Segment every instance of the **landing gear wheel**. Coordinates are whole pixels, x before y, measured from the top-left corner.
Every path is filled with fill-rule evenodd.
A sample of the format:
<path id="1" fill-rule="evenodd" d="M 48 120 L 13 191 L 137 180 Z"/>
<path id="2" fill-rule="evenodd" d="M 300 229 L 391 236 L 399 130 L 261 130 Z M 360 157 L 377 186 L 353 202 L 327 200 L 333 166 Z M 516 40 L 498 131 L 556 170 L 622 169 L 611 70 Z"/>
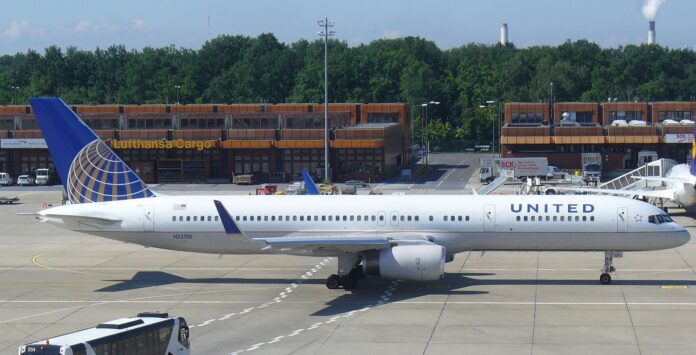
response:
<path id="1" fill-rule="evenodd" d="M 331 274 L 326 280 L 326 287 L 329 289 L 338 289 L 341 285 L 341 280 L 339 276 L 334 274 Z"/>
<path id="2" fill-rule="evenodd" d="M 602 273 L 600 277 L 600 283 L 605 285 L 611 283 L 611 277 L 609 273 L 615 272 L 615 268 L 613 266 L 613 261 L 614 251 L 605 251 L 605 259 L 604 266 L 602 270 Z"/>
<path id="3" fill-rule="evenodd" d="M 349 275 L 341 277 L 341 283 L 343 287 L 343 289 L 347 291 L 355 289 L 357 285 L 357 281 L 356 278 Z"/>

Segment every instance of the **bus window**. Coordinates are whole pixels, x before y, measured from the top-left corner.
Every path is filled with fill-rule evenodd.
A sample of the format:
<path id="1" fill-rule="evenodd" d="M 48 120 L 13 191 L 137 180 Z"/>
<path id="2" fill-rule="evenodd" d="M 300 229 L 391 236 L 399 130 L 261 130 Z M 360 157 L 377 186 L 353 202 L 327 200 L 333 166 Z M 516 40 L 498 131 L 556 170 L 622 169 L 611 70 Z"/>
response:
<path id="1" fill-rule="evenodd" d="M 188 349 L 190 347 L 189 338 L 189 327 L 188 327 L 186 322 L 183 318 L 179 317 L 179 321 L 180 323 L 178 339 L 180 344 L 181 344 Z"/>

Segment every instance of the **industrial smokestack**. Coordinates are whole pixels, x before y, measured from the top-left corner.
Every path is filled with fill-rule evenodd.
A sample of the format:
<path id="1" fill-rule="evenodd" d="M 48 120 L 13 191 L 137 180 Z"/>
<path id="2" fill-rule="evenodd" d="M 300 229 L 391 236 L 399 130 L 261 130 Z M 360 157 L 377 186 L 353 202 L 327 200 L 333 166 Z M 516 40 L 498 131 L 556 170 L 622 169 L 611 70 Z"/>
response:
<path id="1" fill-rule="evenodd" d="M 655 21 L 650 21 L 649 24 L 648 41 L 648 45 L 654 45 L 655 43 L 656 38 L 655 27 Z"/>
<path id="2" fill-rule="evenodd" d="M 507 23 L 502 23 L 500 30 L 500 44 L 505 45 L 508 43 L 508 27 Z"/>

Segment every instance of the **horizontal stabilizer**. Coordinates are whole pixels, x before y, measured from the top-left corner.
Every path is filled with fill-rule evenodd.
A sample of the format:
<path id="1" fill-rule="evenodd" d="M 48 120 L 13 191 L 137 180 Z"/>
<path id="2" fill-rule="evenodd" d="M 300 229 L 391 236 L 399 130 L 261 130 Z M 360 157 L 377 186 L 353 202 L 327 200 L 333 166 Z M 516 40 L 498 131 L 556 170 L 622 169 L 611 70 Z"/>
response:
<path id="1" fill-rule="evenodd" d="M 56 219 L 60 219 L 66 221 L 78 222 L 87 223 L 94 223 L 104 225 L 112 224 L 117 223 L 122 221 L 122 219 L 112 217 L 108 216 L 92 215 L 82 215 L 59 213 L 42 213 L 38 213 L 40 218 L 46 219 L 51 218 Z"/>

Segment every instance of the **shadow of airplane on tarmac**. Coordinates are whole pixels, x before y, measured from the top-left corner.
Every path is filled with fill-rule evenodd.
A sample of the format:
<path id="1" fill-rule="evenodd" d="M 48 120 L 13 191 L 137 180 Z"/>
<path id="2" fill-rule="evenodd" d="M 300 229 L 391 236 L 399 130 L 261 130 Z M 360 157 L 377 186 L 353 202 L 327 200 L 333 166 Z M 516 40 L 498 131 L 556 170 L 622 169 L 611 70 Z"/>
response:
<path id="1" fill-rule="evenodd" d="M 282 284 L 289 284 L 297 281 L 295 278 L 282 279 L 262 278 L 187 278 L 160 271 L 139 271 L 130 280 L 104 280 L 106 281 L 120 282 L 97 290 L 94 292 L 115 292 L 132 290 L 157 286 L 161 286 L 175 284 Z M 307 279 L 302 282 L 306 284 L 324 284 L 326 280 L 320 279 Z"/>
<path id="2" fill-rule="evenodd" d="M 553 279 L 505 279 L 487 278 L 496 275 L 495 273 L 447 273 L 441 280 L 429 282 L 401 282 L 395 291 L 386 303 L 398 302 L 431 295 L 475 295 L 490 294 L 485 290 L 466 290 L 466 288 L 480 286 L 515 286 L 535 285 L 556 286 L 599 286 L 598 280 L 592 279 L 557 280 Z M 187 278 L 159 271 L 142 271 L 137 273 L 130 280 L 106 280 L 120 282 L 97 290 L 95 292 L 116 292 L 175 284 L 271 284 L 286 285 L 297 281 L 297 279 L 283 278 Z M 371 277 L 359 280 L 358 288 L 351 291 L 335 290 L 337 297 L 327 302 L 326 307 L 311 314 L 313 316 L 331 316 L 361 309 L 369 305 L 376 305 L 390 284 L 390 280 Z M 615 278 L 610 285 L 605 285 L 601 287 L 624 286 L 681 286 L 696 287 L 696 280 L 640 280 Z M 325 279 L 306 279 L 303 284 L 324 285 Z"/>

